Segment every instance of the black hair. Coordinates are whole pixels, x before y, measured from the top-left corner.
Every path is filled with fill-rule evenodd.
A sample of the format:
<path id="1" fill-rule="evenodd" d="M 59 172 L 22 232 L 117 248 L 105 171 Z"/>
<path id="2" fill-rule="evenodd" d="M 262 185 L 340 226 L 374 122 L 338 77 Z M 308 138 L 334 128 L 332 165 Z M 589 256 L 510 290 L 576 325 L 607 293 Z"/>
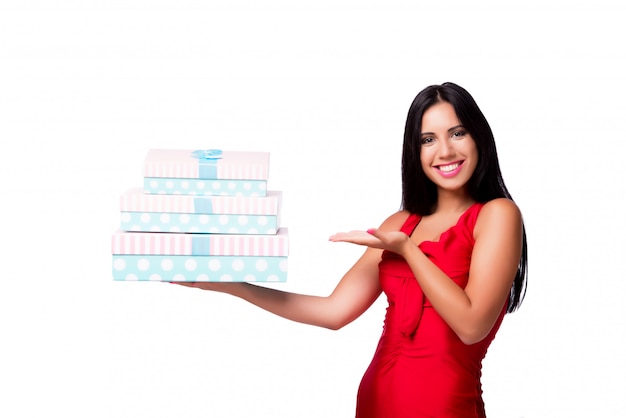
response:
<path id="1" fill-rule="evenodd" d="M 477 166 L 467 185 L 468 194 L 477 202 L 485 203 L 493 199 L 504 197 L 513 200 L 505 185 L 499 165 L 494 137 L 491 129 L 485 117 L 473 98 L 465 89 L 451 82 L 428 86 L 417 95 L 411 104 L 406 121 L 402 158 L 402 208 L 412 213 L 424 216 L 434 212 L 437 202 L 437 189 L 434 183 L 428 179 L 421 166 L 420 157 L 421 142 L 420 138 L 423 113 L 436 103 L 445 102 L 452 104 L 458 118 L 475 142 L 478 155 Z M 527 244 L 525 227 L 523 226 L 523 240 L 522 251 L 516 275 L 511 289 L 507 312 L 512 312 L 518 309 L 524 299 L 527 283 Z"/>

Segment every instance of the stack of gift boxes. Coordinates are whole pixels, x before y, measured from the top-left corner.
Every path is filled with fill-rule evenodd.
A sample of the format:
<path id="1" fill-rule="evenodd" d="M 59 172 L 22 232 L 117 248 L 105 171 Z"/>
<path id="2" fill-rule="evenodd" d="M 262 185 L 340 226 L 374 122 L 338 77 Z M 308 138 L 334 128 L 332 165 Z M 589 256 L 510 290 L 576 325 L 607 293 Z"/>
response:
<path id="1" fill-rule="evenodd" d="M 129 189 L 120 198 L 121 226 L 112 235 L 113 279 L 123 281 L 173 281 L 196 282 L 216 281 L 285 282 L 287 274 L 288 230 L 280 227 L 281 191 L 267 191 L 269 168 L 269 152 L 224 151 L 213 149 L 196 151 L 153 149 L 148 152 L 144 162 L 144 186 Z"/>

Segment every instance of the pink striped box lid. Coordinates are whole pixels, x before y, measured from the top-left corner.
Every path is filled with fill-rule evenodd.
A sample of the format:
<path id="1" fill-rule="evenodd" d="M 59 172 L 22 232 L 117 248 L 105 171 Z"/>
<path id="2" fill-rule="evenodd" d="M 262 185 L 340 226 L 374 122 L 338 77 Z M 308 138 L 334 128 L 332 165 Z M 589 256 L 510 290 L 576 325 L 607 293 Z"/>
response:
<path id="1" fill-rule="evenodd" d="M 289 249 L 288 232 L 287 228 L 280 228 L 276 235 L 232 235 L 184 233 L 132 232 L 117 230 L 112 234 L 112 255 L 174 255 L 221 256 L 287 256 Z"/>
<path id="2" fill-rule="evenodd" d="M 278 215 L 282 204 L 282 191 L 268 191 L 266 196 L 203 196 L 181 195 L 165 195 L 144 193 L 143 187 L 135 187 L 122 194 L 120 198 L 120 211 L 125 212 L 185 213 L 212 214 L 272 215 Z"/>
<path id="3" fill-rule="evenodd" d="M 253 151 L 224 151 L 216 149 L 200 150 L 156 149 L 150 149 L 147 154 L 144 161 L 143 172 L 145 178 L 175 178 L 208 179 L 255 180 L 267 180 L 269 175 L 269 153 Z"/>

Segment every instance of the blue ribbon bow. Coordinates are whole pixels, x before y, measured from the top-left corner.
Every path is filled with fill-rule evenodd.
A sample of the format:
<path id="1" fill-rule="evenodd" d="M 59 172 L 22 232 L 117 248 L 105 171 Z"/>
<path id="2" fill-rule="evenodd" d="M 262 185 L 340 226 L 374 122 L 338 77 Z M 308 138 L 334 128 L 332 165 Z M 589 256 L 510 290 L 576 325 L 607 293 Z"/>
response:
<path id="1" fill-rule="evenodd" d="M 197 150 L 192 153 L 193 157 L 195 158 L 209 160 L 221 159 L 223 154 L 222 150 L 218 149 L 209 149 L 205 150 Z"/>
<path id="2" fill-rule="evenodd" d="M 223 154 L 222 150 L 218 149 L 207 149 L 205 150 L 196 150 L 192 152 L 192 157 L 199 159 L 199 178 L 204 179 L 217 179 L 217 160 L 221 159 Z"/>

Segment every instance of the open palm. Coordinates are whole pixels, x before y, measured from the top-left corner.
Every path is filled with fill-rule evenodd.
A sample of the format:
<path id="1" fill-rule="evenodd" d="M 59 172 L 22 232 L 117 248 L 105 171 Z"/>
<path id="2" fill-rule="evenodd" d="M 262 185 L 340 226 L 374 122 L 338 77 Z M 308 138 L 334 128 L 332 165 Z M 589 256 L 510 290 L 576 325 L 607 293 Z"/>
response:
<path id="1" fill-rule="evenodd" d="M 389 231 L 385 232 L 375 229 L 370 229 L 366 231 L 356 230 L 348 232 L 342 232 L 332 235 L 328 240 L 335 242 L 346 242 L 369 247 L 386 250 L 402 254 L 406 244 L 410 242 L 409 237 L 404 233 L 400 231 Z"/>

